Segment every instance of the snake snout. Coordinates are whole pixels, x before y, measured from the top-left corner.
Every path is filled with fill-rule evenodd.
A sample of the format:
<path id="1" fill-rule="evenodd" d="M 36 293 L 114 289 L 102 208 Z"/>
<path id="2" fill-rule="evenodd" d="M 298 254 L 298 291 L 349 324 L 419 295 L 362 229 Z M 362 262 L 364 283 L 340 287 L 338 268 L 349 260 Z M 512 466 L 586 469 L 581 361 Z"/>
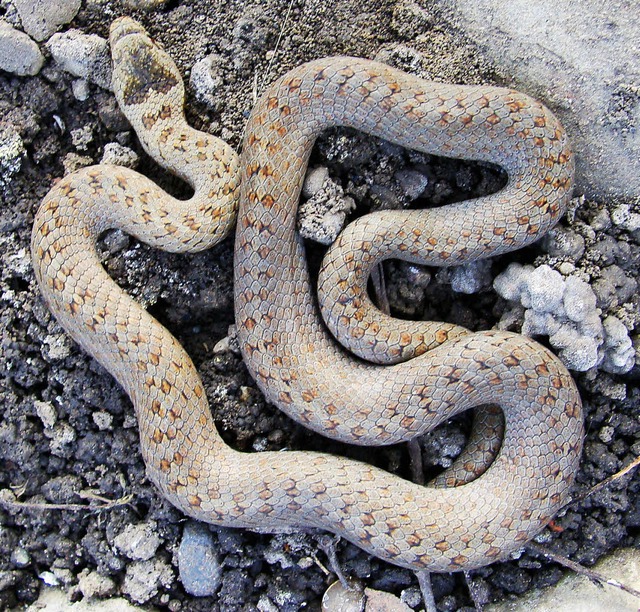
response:
<path id="1" fill-rule="evenodd" d="M 147 36 L 147 33 L 140 24 L 129 17 L 124 16 L 117 19 L 111 24 L 109 40 L 112 48 L 124 37 L 131 34 L 142 34 Z"/>

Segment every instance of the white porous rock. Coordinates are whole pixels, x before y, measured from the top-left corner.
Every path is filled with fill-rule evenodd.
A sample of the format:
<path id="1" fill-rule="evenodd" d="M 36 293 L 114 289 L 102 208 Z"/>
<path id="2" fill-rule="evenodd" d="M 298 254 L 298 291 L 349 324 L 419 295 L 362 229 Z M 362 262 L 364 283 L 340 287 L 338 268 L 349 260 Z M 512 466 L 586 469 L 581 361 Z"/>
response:
<path id="1" fill-rule="evenodd" d="M 563 309 L 563 297 L 565 289 L 565 283 L 561 274 L 547 265 L 543 265 L 534 269 L 528 276 L 521 297 L 522 305 L 533 310 L 541 312 L 553 312 L 557 313 L 559 309 Z"/>
<path id="2" fill-rule="evenodd" d="M 219 110 L 222 105 L 222 97 L 220 94 L 223 84 L 223 71 L 224 59 L 221 55 L 215 54 L 210 54 L 194 64 L 191 70 L 190 79 L 190 85 L 194 90 L 196 98 L 214 110 Z"/>
<path id="3" fill-rule="evenodd" d="M 10 125 L 4 129 L 0 128 L 0 187 L 4 187 L 8 185 L 16 174 L 20 171 L 26 152 L 23 141 L 19 134 Z"/>
<path id="4" fill-rule="evenodd" d="M 77 14 L 81 6 L 81 0 L 12 0 L 19 14 L 24 30 L 38 42 L 46 40 L 63 25 L 70 22 Z"/>
<path id="5" fill-rule="evenodd" d="M 628 372 L 635 364 L 635 350 L 629 332 L 625 326 L 617 317 L 610 315 L 604 319 L 603 324 L 605 332 L 604 349 L 604 356 L 602 369 L 613 374 L 620 374 Z"/>
<path id="6" fill-rule="evenodd" d="M 130 148 L 116 142 L 112 142 L 105 145 L 100 164 L 110 164 L 132 168 L 136 168 L 139 162 L 139 157 L 137 153 Z"/>
<path id="7" fill-rule="evenodd" d="M 500 274 L 495 278 L 493 284 L 494 288 L 499 295 L 507 300 L 520 303 L 520 299 L 528 277 L 535 267 L 529 265 L 524 265 L 517 263 L 512 263 Z"/>
<path id="8" fill-rule="evenodd" d="M 355 208 L 355 202 L 351 197 L 345 196 L 342 187 L 331 179 L 326 168 L 315 168 L 309 172 L 303 188 L 303 194 L 309 194 L 309 199 L 300 205 L 298 213 L 298 225 L 300 234 L 304 237 L 326 245 L 333 243 L 344 226 L 348 212 Z"/>
<path id="9" fill-rule="evenodd" d="M 450 271 L 450 280 L 452 290 L 459 293 L 468 294 L 474 294 L 491 285 L 491 262 L 487 260 L 479 260 L 463 265 L 454 267 Z"/>
<path id="10" fill-rule="evenodd" d="M 111 62 L 108 41 L 101 37 L 93 34 L 85 34 L 74 28 L 63 33 L 53 35 L 47 43 L 47 47 L 58 65 L 64 70 L 77 77 L 86 79 L 105 89 L 111 89 Z"/>
<path id="11" fill-rule="evenodd" d="M 37 44 L 26 34 L 16 29 L 4 20 L 0 20 L 0 69 L 20 76 L 35 75 L 40 71 L 44 62 L 44 57 L 40 51 Z"/>
<path id="12" fill-rule="evenodd" d="M 494 280 L 494 288 L 500 296 L 524 308 L 522 319 L 522 333 L 529 336 L 548 336 L 551 346 L 559 352 L 559 356 L 568 368 L 577 371 L 586 371 L 597 367 L 604 371 L 618 374 L 628 372 L 635 363 L 635 351 L 627 328 L 617 317 L 609 316 L 602 320 L 602 312 L 597 306 L 597 297 L 592 287 L 582 279 L 576 276 L 565 277 L 545 264 L 536 268 L 513 263 Z M 505 315 L 499 326 L 504 329 L 513 324 L 514 310 L 510 309 Z"/>
<path id="13" fill-rule="evenodd" d="M 571 276 L 566 279 L 563 297 L 563 304 L 566 315 L 572 321 L 579 323 L 587 319 L 590 314 L 595 312 L 597 299 L 593 289 L 584 281 L 574 276 Z"/>

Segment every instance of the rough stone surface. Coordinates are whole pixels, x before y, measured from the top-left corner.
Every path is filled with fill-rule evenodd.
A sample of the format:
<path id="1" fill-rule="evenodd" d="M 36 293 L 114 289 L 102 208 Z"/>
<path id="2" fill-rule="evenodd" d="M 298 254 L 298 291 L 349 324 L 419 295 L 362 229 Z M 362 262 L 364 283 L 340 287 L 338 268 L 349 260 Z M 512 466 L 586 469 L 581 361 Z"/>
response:
<path id="1" fill-rule="evenodd" d="M 627 0 L 570 0 L 559 3 L 552 0 L 513 0 L 506 2 L 495 0 L 444 0 L 439 6 L 446 6 L 449 18 L 496 63 L 510 82 L 517 81 L 524 90 L 546 101 L 556 112 L 571 135 L 577 155 L 578 184 L 589 196 L 620 195 L 631 197 L 640 196 L 640 84 L 638 68 L 640 64 L 640 13 L 635 2 Z"/>
<path id="2" fill-rule="evenodd" d="M 181 543 L 178 550 L 178 564 L 181 582 L 188 593 L 197 597 L 209 596 L 215 594 L 221 583 L 221 567 L 213 536 L 207 525 L 192 521 L 185 525 Z"/>
<path id="3" fill-rule="evenodd" d="M 81 6 L 81 0 L 12 0 L 19 14 L 24 30 L 37 41 L 43 41 L 59 30 L 61 26 L 71 21 L 77 14 Z"/>
<path id="4" fill-rule="evenodd" d="M 23 141 L 19 134 L 15 130 L 10 127 L 2 128 L 0 125 L 0 187 L 8 185 L 14 176 L 20 171 L 25 153 L 25 149 Z"/>
<path id="5" fill-rule="evenodd" d="M 111 63 L 108 42 L 102 37 L 92 34 L 85 34 L 77 30 L 70 30 L 63 33 L 53 35 L 46 45 L 53 57 L 62 69 L 74 75 L 88 80 L 106 89 L 111 88 Z"/>
<path id="6" fill-rule="evenodd" d="M 44 58 L 37 45 L 29 36 L 13 27 L 4 20 L 0 19 L 0 69 L 20 76 L 33 75 L 37 74 L 40 70 L 44 62 Z"/>
<path id="7" fill-rule="evenodd" d="M 130 559 L 143 561 L 151 559 L 155 553 L 162 540 L 156 532 L 157 526 L 156 521 L 151 521 L 146 523 L 131 524 L 126 526 L 123 531 L 114 538 L 114 545 L 119 551 Z"/>
<path id="8" fill-rule="evenodd" d="M 560 612 L 638 612 L 638 599 L 632 595 L 624 592 L 612 586 L 597 586 L 585 577 L 572 574 L 567 576 L 554 587 L 544 591 L 534 590 L 520 600 L 485 606 L 485 612 L 547 612 L 551 611 Z M 637 549 L 622 549 L 603 559 L 592 569 L 610 579 L 640 591 L 640 555 Z"/>

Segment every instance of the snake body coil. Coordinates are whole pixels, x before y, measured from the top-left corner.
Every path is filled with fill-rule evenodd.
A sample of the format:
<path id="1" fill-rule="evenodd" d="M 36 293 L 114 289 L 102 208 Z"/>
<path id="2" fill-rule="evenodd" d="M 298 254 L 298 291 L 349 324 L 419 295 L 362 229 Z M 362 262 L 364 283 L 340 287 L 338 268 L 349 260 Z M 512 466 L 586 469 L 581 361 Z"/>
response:
<path id="1" fill-rule="evenodd" d="M 434 571 L 470 570 L 504 557 L 536 534 L 565 501 L 579 461 L 582 438 L 581 403 L 571 377 L 556 357 L 533 341 L 519 335 L 495 331 L 472 333 L 458 327 L 431 323 L 417 328 L 377 315 L 364 290 L 370 268 L 383 258 L 396 257 L 447 266 L 515 249 L 536 239 L 559 219 L 570 193 L 574 165 L 565 135 L 552 113 L 530 98 L 508 89 L 431 84 L 381 64 L 353 58 L 328 58 L 300 66 L 273 84 L 256 105 L 248 124 L 241 163 L 225 143 L 187 127 L 182 110 L 184 90 L 176 67 L 134 21 L 124 17 L 113 24 L 114 87 L 120 104 L 150 154 L 194 186 L 192 201 L 175 201 L 139 173 L 113 166 L 94 166 L 63 178 L 46 197 L 33 225 L 32 254 L 37 278 L 48 305 L 65 329 L 119 381 L 132 400 L 139 420 L 141 447 L 149 476 L 172 503 L 194 518 L 221 525 L 253 528 L 316 527 L 333 531 L 378 556 L 401 566 Z M 312 452 L 240 454 L 226 446 L 215 429 L 197 371 L 176 340 L 108 278 L 96 256 L 95 240 L 104 229 L 118 227 L 149 243 L 176 252 L 207 248 L 224 236 L 232 225 L 240 190 L 235 267 L 236 317 L 244 360 L 267 398 L 300 422 L 325 435 L 357 444 L 387 444 L 419 436 L 460 411 L 483 404 L 499 404 L 504 415 L 504 441 L 494 461 L 480 477 L 460 487 L 420 487 L 364 463 Z M 497 162 L 509 172 L 508 186 L 497 194 L 435 210 L 409 212 L 406 219 L 391 211 L 366 217 L 349 227 L 325 260 L 320 300 L 328 326 L 368 361 L 353 357 L 338 345 L 321 321 L 313 300 L 302 246 L 295 230 L 296 205 L 309 155 L 318 132 L 331 125 L 347 125 L 421 151 Z M 467 472 L 476 472 L 475 458 L 466 454 Z M 400 362 L 382 366 L 371 362 Z"/>

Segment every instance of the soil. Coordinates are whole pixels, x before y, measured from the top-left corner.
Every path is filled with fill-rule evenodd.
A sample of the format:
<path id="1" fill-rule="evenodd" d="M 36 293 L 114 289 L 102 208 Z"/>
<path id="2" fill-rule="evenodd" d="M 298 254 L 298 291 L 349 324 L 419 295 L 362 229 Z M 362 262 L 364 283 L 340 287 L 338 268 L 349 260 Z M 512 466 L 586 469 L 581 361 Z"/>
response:
<path id="1" fill-rule="evenodd" d="M 0 292 L 2 357 L 0 361 L 0 490 L 10 490 L 21 503 L 88 504 L 87 492 L 112 501 L 132 494 L 128 503 L 101 510 L 0 510 L 0 609 L 6 609 L 34 602 L 44 581 L 58 582 L 75 592 L 80 575 L 95 572 L 114 581 L 105 594 L 132 593 L 124 584 L 136 561 L 121 553 L 113 541 L 128 525 L 152 522 L 159 544 L 154 556 L 171 570 L 145 605 L 162 610 L 315 610 L 335 575 L 329 570 L 324 534 L 270 535 L 211 527 L 220 557 L 222 584 L 216 596 L 196 598 L 186 593 L 178 577 L 177 552 L 186 518 L 170 506 L 145 477 L 131 403 L 112 378 L 65 335 L 41 301 L 30 265 L 29 244 L 32 219 L 45 193 L 70 164 L 98 163 L 106 143 L 119 142 L 135 149 L 142 159 L 139 169 L 174 193 L 185 194 L 185 187 L 167 176 L 147 158 L 117 110 L 111 94 L 91 84 L 92 95 L 81 103 L 72 94 L 73 77 L 57 69 L 50 59 L 37 77 L 0 76 L 0 121 L 19 133 L 27 151 L 20 171 L 4 187 L 0 219 L 1 267 Z M 339 54 L 378 58 L 430 79 L 468 83 L 497 83 L 497 71 L 432 9 L 413 17 L 407 3 L 379 0 L 368 3 L 316 0 L 287 2 L 172 0 L 156 11 L 133 11 L 122 2 L 88 1 L 69 26 L 107 38 L 110 21 L 123 13 L 137 18 L 170 53 L 187 79 L 194 62 L 213 52 L 222 57 L 223 79 L 214 104 L 204 105 L 189 91 L 187 116 L 193 126 L 220 136 L 238 148 L 255 93 L 294 65 L 317 57 Z M 114 231 L 100 242 L 104 264 L 110 275 L 176 335 L 201 371 L 216 423 L 227 442 L 239 450 L 318 449 L 356 457 L 409 477 L 409 458 L 407 448 L 351 449 L 307 432 L 265 402 L 232 344 L 220 346 L 233 322 L 232 280 L 233 237 L 203 255 L 175 256 L 156 251 Z M 460 200 L 498 189 L 505 177 L 494 167 L 419 155 L 343 129 L 322 136 L 312 163 L 328 166 L 331 174 L 358 203 L 358 214 L 380 206 L 427 206 Z M 630 462 L 640 451 L 638 368 L 620 377 L 596 372 L 576 376 L 584 402 L 587 432 L 583 463 L 574 489 L 577 495 Z M 616 547 L 639 545 L 640 477 L 633 473 L 582 502 L 571 506 L 539 538 L 550 548 L 588 566 Z M 404 317 L 445 319 L 475 329 L 490 329 L 507 307 L 489 287 L 471 297 L 453 293 L 444 275 L 435 274 L 427 285 L 428 271 L 394 262 L 385 271 L 393 312 Z M 472 572 L 473 583 L 481 601 L 498 601 L 560 580 L 562 568 L 525 551 L 515 559 Z M 344 542 L 338 542 L 337 559 L 342 570 L 372 588 L 393 592 L 413 607 L 420 608 L 417 581 L 412 572 L 391 566 Z M 462 446 L 469 424 L 460 418 L 420 440 L 428 475 L 447 465 Z M 469 610 L 472 603 L 462 574 L 432 576 L 439 610 Z M 401 170 L 418 171 L 429 179 L 426 191 L 412 203 L 396 178 Z M 531 263 L 544 254 L 539 244 L 491 263 L 494 276 L 514 260 Z M 583 219 L 614 205 L 612 201 L 582 204 Z M 637 244 L 614 230 L 599 230 L 599 236 L 630 242 L 638 254 Z M 310 244 L 310 261 L 316 261 L 322 250 Z M 91 136 L 79 142 L 75 129 Z M 637 278 L 637 267 L 626 272 Z"/>

